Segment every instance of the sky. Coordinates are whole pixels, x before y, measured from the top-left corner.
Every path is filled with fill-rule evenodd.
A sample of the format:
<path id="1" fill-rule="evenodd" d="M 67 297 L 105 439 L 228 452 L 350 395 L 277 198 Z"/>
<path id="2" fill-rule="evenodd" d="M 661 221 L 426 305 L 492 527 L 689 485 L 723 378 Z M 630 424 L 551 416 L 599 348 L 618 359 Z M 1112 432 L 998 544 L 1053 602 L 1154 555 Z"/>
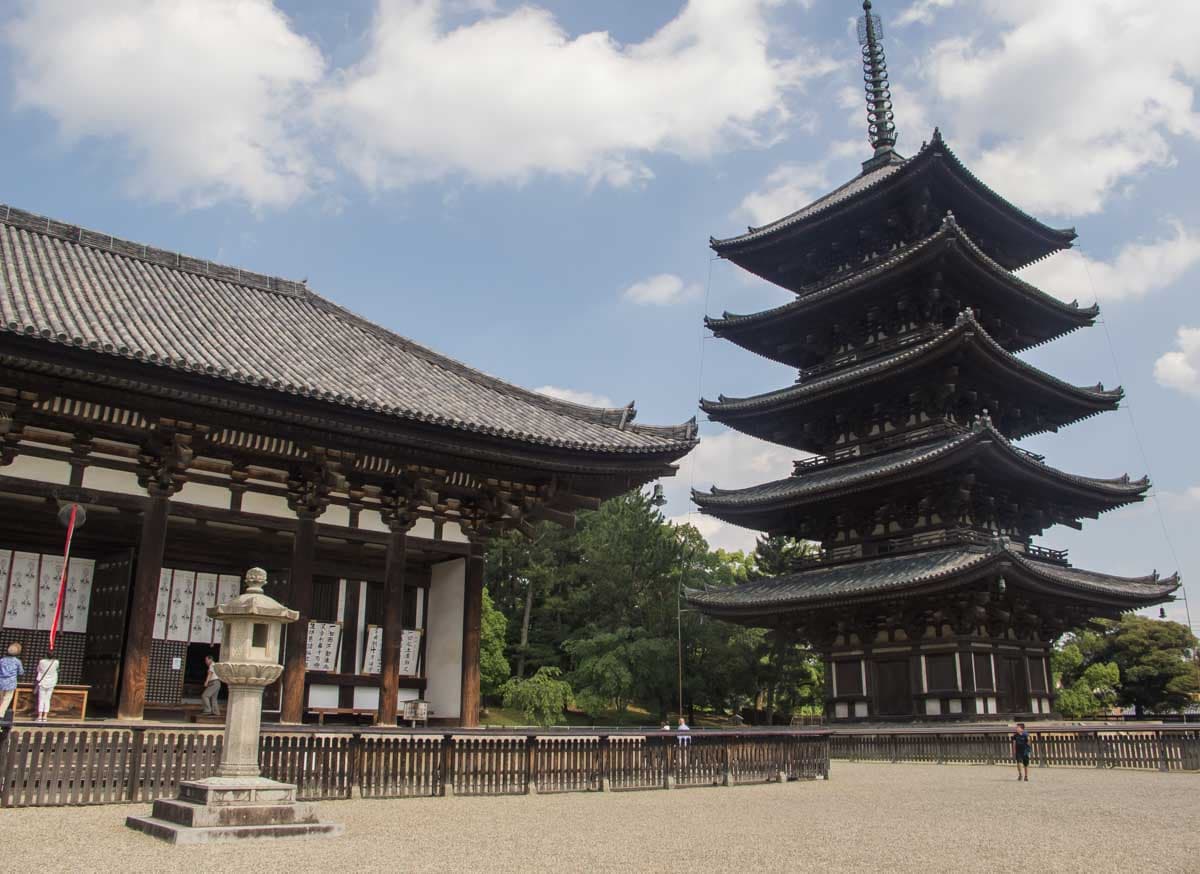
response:
<path id="1" fill-rule="evenodd" d="M 340 0 L 37 0 L 0 6 L 1 201 L 73 224 L 263 273 L 288 277 L 389 328 L 516 384 L 585 403 L 619 406 L 636 399 L 639 422 L 674 425 L 698 414 L 697 398 L 757 393 L 789 384 L 796 374 L 705 333 L 702 315 L 763 310 L 792 296 L 713 257 L 706 242 L 785 215 L 855 175 L 869 154 L 856 27 L 858 0 Z M 987 185 L 1051 226 L 1076 226 L 1079 243 L 1021 273 L 1051 294 L 1102 306 L 1101 323 L 1026 354 L 1028 361 L 1074 383 L 1125 386 L 1123 409 L 1023 443 L 1070 473 L 1152 475 L 1153 499 L 1041 538 L 1083 567 L 1128 575 L 1182 570 L 1200 623 L 1200 303 L 1200 106 L 1200 10 L 1189 0 L 879 0 L 902 155 L 911 155 L 938 125 L 952 149 Z M 796 452 L 728 431 L 700 416 L 702 443 L 666 485 L 668 517 L 696 524 L 715 547 L 752 548 L 755 534 L 696 514 L 688 488 L 737 487 L 788 475 Z M 1181 601 L 1167 615 L 1183 620 Z"/>

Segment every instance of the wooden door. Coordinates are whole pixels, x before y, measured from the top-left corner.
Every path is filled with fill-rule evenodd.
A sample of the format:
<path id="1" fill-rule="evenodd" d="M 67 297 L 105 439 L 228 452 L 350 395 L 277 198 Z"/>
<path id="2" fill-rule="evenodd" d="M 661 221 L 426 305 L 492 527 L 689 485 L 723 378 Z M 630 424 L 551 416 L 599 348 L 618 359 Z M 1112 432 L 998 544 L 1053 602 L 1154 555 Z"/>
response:
<path id="1" fill-rule="evenodd" d="M 96 561 L 87 627 L 82 675 L 82 683 L 90 687 L 89 704 L 115 708 L 118 698 L 120 673 L 131 590 L 134 553 L 131 550 Z"/>
<path id="2" fill-rule="evenodd" d="M 875 662 L 876 688 L 876 713 L 881 716 L 897 716 L 912 715 L 912 696 L 909 663 L 907 659 Z"/>

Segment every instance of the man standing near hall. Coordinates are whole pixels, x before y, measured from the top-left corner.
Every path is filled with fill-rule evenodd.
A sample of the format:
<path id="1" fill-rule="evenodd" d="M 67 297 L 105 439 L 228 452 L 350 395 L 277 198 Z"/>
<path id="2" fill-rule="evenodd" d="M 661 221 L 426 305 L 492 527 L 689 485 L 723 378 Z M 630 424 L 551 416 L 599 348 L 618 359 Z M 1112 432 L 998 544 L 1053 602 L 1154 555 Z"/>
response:
<path id="1" fill-rule="evenodd" d="M 221 683 L 214 670 L 212 655 L 205 656 L 206 674 L 202 695 L 203 715 L 219 715 L 217 699 L 220 689 Z"/>
<path id="2" fill-rule="evenodd" d="M 1012 735 L 1013 755 L 1017 764 L 1018 780 L 1029 781 L 1028 770 L 1031 754 L 1031 739 L 1024 723 L 1017 723 L 1016 732 Z M 1022 767 L 1024 774 L 1022 778 Z"/>

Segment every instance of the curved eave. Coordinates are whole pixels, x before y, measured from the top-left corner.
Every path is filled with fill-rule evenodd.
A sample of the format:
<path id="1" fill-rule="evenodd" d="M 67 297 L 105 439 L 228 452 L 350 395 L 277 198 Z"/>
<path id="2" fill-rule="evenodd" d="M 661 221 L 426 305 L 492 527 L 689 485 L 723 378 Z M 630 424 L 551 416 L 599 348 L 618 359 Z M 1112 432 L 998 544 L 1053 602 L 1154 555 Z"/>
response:
<path id="1" fill-rule="evenodd" d="M 1098 304 L 1084 308 L 1063 301 L 1022 280 L 984 253 L 962 229 L 952 215 L 946 217 L 938 231 L 898 253 L 837 280 L 821 283 L 795 300 L 770 309 L 748 314 L 723 313 L 720 318 L 705 317 L 705 326 L 715 334 L 749 350 L 784 363 L 791 363 L 758 348 L 748 337 L 761 328 L 781 325 L 816 312 L 833 302 L 868 288 L 884 279 L 890 281 L 946 253 L 958 254 L 961 264 L 1000 283 L 1002 287 L 1048 315 L 1064 323 L 1063 327 L 1039 342 L 1046 342 L 1093 323 L 1099 312 Z"/>
<path id="2" fill-rule="evenodd" d="M 1026 266 L 1051 252 L 1069 248 L 1077 235 L 1074 228 L 1057 229 L 1048 226 L 1018 208 L 980 181 L 957 157 L 945 143 L 939 129 L 935 129 L 931 140 L 916 154 L 902 163 L 864 173 L 806 206 L 778 220 L 756 228 L 750 228 L 747 233 L 724 239 L 710 238 L 710 246 L 719 256 L 729 258 L 769 246 L 785 237 L 792 237 L 806 226 L 821 223 L 833 214 L 851 211 L 862 203 L 904 183 L 909 178 L 940 162 L 955 181 L 990 209 L 1045 244 L 1048 251 L 1013 267 Z M 851 188 L 848 194 L 839 193 Z"/>
<path id="3" fill-rule="evenodd" d="M 1063 568 L 1031 560 L 1019 553 L 1002 546 L 981 551 L 964 548 L 868 559 L 827 568 L 818 566 L 786 576 L 707 591 L 690 590 L 684 594 L 689 605 L 709 615 L 736 620 L 890 600 L 965 586 L 992 573 L 1002 572 L 1023 587 L 1049 595 L 1119 611 L 1139 609 L 1169 600 L 1179 585 L 1178 574 L 1161 580 L 1155 576 L 1125 578 L 1074 568 Z M 932 558 L 934 566 L 929 572 L 904 573 L 905 566 Z"/>
<path id="4" fill-rule="evenodd" d="M 743 489 L 723 490 L 715 486 L 708 493 L 692 491 L 692 499 L 704 513 L 732 522 L 738 517 L 787 511 L 802 506 L 890 485 L 924 476 L 986 452 L 1004 467 L 1095 504 L 1100 512 L 1140 500 L 1150 485 L 1148 478 L 1133 481 L 1127 476 L 1111 479 L 1095 478 L 1070 474 L 1040 462 L 1018 450 L 988 423 L 966 434 L 929 445 L 926 451 L 910 449 L 889 454 L 902 460 L 887 465 L 888 456 L 868 456 L 810 469 L 799 475 Z"/>
<path id="5" fill-rule="evenodd" d="M 1079 413 L 1065 424 L 1116 408 L 1124 394 L 1122 388 L 1106 390 L 1101 387 L 1080 387 L 1063 381 L 1021 360 L 1004 349 L 970 316 L 964 316 L 959 323 L 931 340 L 856 366 L 852 366 L 818 379 L 753 396 L 733 398 L 720 395 L 716 401 L 701 399 L 700 408 L 714 420 L 736 428 L 738 420 L 764 417 L 769 420 L 786 412 L 837 395 L 859 390 L 866 386 L 902 376 L 961 347 L 966 347 L 1002 372 L 1043 393 L 1052 392 L 1058 400 L 1075 406 Z"/>

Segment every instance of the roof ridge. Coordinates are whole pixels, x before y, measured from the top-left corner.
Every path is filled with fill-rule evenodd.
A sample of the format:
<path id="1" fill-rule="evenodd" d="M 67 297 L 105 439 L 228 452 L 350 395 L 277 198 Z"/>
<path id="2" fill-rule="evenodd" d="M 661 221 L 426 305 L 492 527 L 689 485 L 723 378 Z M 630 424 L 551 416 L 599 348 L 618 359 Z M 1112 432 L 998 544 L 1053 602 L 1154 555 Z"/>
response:
<path id="1" fill-rule="evenodd" d="M 194 257 L 94 231 L 0 203 L 0 223 L 19 229 L 48 236 L 144 262 L 251 288 L 303 299 L 312 293 L 303 282 L 255 272 Z"/>

